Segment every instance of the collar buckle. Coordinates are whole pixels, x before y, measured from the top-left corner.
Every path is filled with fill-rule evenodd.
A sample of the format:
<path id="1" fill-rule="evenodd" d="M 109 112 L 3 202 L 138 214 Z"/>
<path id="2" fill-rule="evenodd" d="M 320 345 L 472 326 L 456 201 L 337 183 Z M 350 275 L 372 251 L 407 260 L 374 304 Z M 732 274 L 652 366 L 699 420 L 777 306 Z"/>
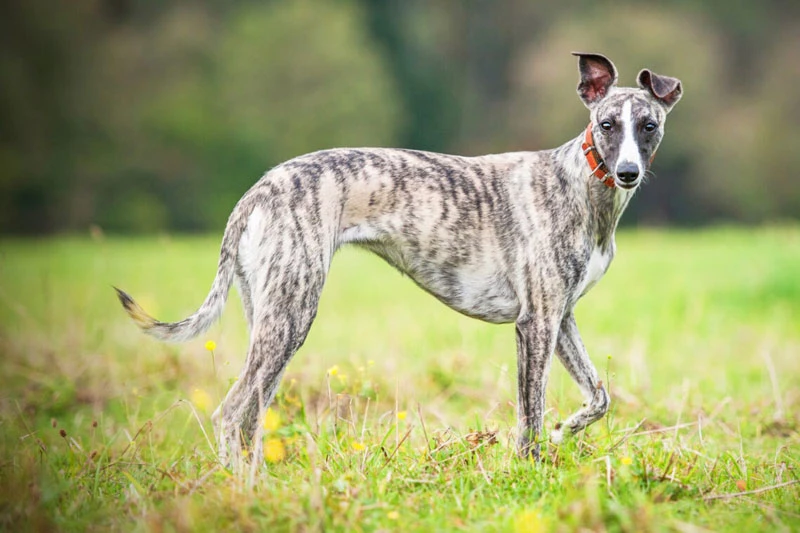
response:
<path id="1" fill-rule="evenodd" d="M 592 128 L 592 123 L 590 122 L 586 129 L 584 140 L 582 147 L 584 155 L 591 171 L 589 175 L 593 175 L 603 182 L 608 188 L 615 188 L 615 181 L 613 176 L 608 172 L 605 164 L 593 143 Z"/>

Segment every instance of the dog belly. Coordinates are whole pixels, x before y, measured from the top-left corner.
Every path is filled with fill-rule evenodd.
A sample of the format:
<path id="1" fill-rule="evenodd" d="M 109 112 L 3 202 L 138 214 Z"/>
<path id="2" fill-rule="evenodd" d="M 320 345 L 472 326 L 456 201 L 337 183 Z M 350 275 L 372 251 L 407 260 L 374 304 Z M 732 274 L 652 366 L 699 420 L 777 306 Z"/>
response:
<path id="1" fill-rule="evenodd" d="M 470 271 L 456 272 L 454 277 L 458 279 L 457 283 L 438 284 L 436 279 L 424 281 L 431 286 L 426 287 L 433 295 L 452 308 L 468 316 L 493 323 L 507 323 L 515 321 L 518 317 L 520 309 L 520 305 L 509 282 L 503 279 L 499 274 L 489 275 L 476 274 Z M 425 287 L 422 282 L 416 282 Z"/>
<path id="2" fill-rule="evenodd" d="M 374 252 L 400 271 L 407 275 L 421 288 L 458 312 L 471 317 L 493 323 L 508 323 L 517 320 L 520 308 L 519 302 L 509 280 L 491 263 L 487 262 L 477 265 L 454 266 L 446 261 L 436 262 L 421 260 L 395 246 L 388 246 L 374 243 L 360 243 L 361 246 Z"/>

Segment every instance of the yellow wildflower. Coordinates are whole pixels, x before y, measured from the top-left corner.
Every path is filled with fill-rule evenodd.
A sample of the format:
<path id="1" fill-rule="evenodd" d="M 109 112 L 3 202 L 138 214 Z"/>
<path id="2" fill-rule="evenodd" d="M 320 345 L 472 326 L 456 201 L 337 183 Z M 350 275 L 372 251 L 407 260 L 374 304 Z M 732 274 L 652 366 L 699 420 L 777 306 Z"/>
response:
<path id="1" fill-rule="evenodd" d="M 524 510 L 515 517 L 514 524 L 514 529 L 515 533 L 538 533 L 548 531 L 547 525 L 539 512 L 534 510 Z"/>
<path id="2" fill-rule="evenodd" d="M 199 410 L 204 412 L 208 412 L 211 406 L 212 402 L 210 395 L 202 389 L 196 388 L 192 391 L 190 399 L 193 405 Z"/>
<path id="3" fill-rule="evenodd" d="M 281 461 L 285 458 L 286 454 L 285 446 L 281 440 L 277 438 L 271 438 L 266 440 L 264 447 L 264 456 L 267 461 L 271 463 L 276 463 Z"/>
<path id="4" fill-rule="evenodd" d="M 333 365 L 335 366 L 330 367 L 327 372 L 329 376 L 335 376 L 338 374 L 339 370 L 338 365 Z"/>
<path id="5" fill-rule="evenodd" d="M 275 412 L 270 408 L 268 408 L 265 414 L 263 422 L 263 427 L 265 430 L 270 432 L 275 431 L 280 427 L 281 422 L 279 413 Z"/>
<path id="6" fill-rule="evenodd" d="M 387 513 L 387 518 L 391 520 L 396 520 L 399 518 L 399 514 L 398 511 L 391 511 Z"/>
<path id="7" fill-rule="evenodd" d="M 401 421 L 406 419 L 407 415 L 407 412 L 405 411 L 399 411 L 397 414 L 397 419 Z"/>
<path id="8" fill-rule="evenodd" d="M 633 462 L 631 457 L 625 456 L 620 460 L 623 465 L 631 465 L 632 463 Z"/>
<path id="9" fill-rule="evenodd" d="M 362 451 L 365 449 L 365 445 L 359 442 L 355 441 L 353 441 L 351 445 L 354 450 L 357 451 Z"/>
<path id="10" fill-rule="evenodd" d="M 216 349 L 216 345 L 215 341 L 211 340 L 208 340 L 205 344 L 205 349 L 211 352 L 212 352 Z"/>

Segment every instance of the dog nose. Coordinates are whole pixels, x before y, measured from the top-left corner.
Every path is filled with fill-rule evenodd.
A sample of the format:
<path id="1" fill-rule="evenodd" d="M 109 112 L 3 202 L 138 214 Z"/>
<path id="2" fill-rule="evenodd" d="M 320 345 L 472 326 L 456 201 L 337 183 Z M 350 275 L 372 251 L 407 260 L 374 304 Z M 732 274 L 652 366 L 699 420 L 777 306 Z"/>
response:
<path id="1" fill-rule="evenodd" d="M 635 181 L 639 176 L 639 168 L 637 164 L 629 161 L 626 161 L 621 163 L 617 166 L 617 170 L 616 174 L 621 181 L 627 183 L 631 183 Z"/>

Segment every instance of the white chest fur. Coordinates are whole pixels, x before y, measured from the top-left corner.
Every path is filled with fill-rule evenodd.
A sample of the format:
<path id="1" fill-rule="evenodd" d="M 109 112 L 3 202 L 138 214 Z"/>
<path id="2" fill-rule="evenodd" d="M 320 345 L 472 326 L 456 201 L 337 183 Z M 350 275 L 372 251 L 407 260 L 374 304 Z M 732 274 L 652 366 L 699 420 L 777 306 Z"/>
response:
<path id="1" fill-rule="evenodd" d="M 582 297 L 585 294 L 600 280 L 607 270 L 614 255 L 614 245 L 602 248 L 596 245 L 590 257 L 587 269 L 581 284 L 579 293 Z"/>

